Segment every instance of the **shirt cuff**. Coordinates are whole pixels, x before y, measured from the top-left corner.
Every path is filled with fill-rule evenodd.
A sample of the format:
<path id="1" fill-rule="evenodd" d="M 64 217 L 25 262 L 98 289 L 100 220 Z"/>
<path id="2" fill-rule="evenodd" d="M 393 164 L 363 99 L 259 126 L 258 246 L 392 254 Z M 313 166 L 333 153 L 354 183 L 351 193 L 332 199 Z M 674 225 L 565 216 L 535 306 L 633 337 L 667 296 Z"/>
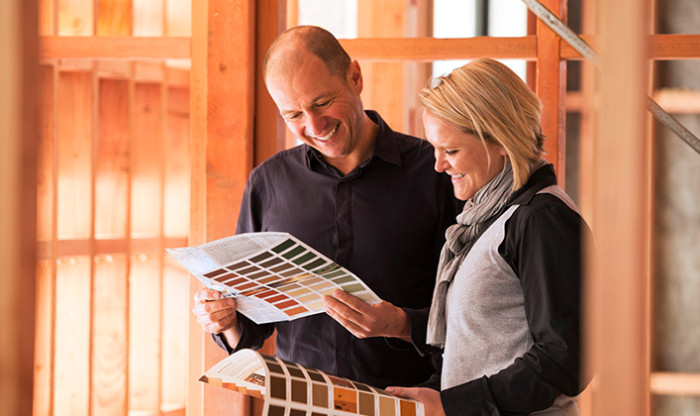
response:
<path id="1" fill-rule="evenodd" d="M 446 389 L 440 392 L 441 400 L 446 416 L 468 416 L 491 415 L 496 415 L 500 414 L 488 386 L 487 377 L 483 377 L 469 382 Z"/>
<path id="2" fill-rule="evenodd" d="M 405 308 L 401 308 L 406 314 L 408 318 L 410 326 L 410 335 L 411 343 L 397 338 L 385 338 L 387 345 L 391 348 L 397 350 L 415 350 L 421 357 L 425 356 L 429 349 L 425 343 L 427 327 L 428 312 L 428 308 L 419 309 Z"/>

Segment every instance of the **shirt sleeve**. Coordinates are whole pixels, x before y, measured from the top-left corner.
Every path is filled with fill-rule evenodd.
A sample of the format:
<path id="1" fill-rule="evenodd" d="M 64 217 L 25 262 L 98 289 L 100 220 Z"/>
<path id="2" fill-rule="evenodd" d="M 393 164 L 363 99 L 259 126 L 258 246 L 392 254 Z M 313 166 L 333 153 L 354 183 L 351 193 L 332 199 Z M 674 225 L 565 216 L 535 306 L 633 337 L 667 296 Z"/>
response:
<path id="1" fill-rule="evenodd" d="M 454 198 L 451 189 L 451 184 L 445 175 L 445 179 L 441 177 L 438 188 L 442 191 L 437 193 L 438 199 L 437 203 L 440 214 L 439 219 L 439 223 L 435 237 L 434 251 L 432 254 L 436 260 L 436 264 L 445 241 L 445 231 L 448 227 L 456 222 L 456 217 L 462 210 L 464 202 Z M 434 348 L 426 345 L 427 329 L 430 305 L 423 308 L 415 308 L 401 307 L 407 315 L 411 326 L 411 343 L 396 339 L 391 338 L 387 338 L 387 342 L 390 347 L 396 349 L 414 349 L 421 356 L 434 353 Z M 430 276 L 425 277 L 435 281 L 437 270 Z"/>
<path id="2" fill-rule="evenodd" d="M 441 396 L 447 415 L 526 414 L 550 407 L 559 395 L 575 396 L 581 392 L 580 371 L 580 304 L 581 240 L 582 230 L 587 229 L 580 216 L 551 195 L 543 195 L 535 198 L 549 198 L 549 204 L 521 207 L 506 224 L 506 237 L 499 250 L 521 281 L 524 297 L 526 317 L 534 345 L 511 365 L 495 374 L 471 381 L 442 391 Z"/>
<path id="3" fill-rule="evenodd" d="M 233 346 L 229 345 L 225 338 L 219 334 L 213 334 L 213 338 L 216 343 L 229 354 L 233 353 L 243 348 L 260 349 L 267 338 L 271 336 L 275 328 L 273 324 L 258 325 L 240 313 L 237 313 L 237 318 L 238 324 L 241 330 L 241 337 L 237 345 Z M 256 173 L 254 170 L 251 174 L 244 191 L 239 214 L 236 234 L 261 231 L 261 221 L 260 217 L 261 207 L 261 202 L 255 187 Z"/>

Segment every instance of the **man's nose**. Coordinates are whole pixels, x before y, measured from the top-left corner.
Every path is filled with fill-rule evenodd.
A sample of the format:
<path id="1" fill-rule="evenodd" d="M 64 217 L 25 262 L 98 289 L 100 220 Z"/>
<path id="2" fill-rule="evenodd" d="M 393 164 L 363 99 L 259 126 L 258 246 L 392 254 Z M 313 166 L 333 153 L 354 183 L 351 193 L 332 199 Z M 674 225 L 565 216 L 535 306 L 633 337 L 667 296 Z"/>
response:
<path id="1" fill-rule="evenodd" d="M 325 117 L 319 114 L 310 111 L 307 115 L 306 134 L 309 135 L 318 137 L 325 133 L 324 131 L 326 127 L 327 123 Z"/>

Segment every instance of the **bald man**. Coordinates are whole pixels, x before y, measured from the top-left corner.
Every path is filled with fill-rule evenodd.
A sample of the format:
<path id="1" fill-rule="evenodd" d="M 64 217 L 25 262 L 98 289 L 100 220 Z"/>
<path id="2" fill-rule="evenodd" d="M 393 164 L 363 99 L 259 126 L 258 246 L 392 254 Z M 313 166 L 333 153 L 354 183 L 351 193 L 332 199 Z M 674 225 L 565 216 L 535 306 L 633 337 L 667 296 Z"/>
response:
<path id="1" fill-rule="evenodd" d="M 374 306 L 340 290 L 325 298 L 327 313 L 275 324 L 257 325 L 237 312 L 234 299 L 222 299 L 218 292 L 203 288 L 196 293 L 193 311 L 205 331 L 211 332 L 219 345 L 230 353 L 242 348 L 258 348 L 277 329 L 277 354 L 280 358 L 382 388 L 388 385 L 414 385 L 427 379 L 434 369 L 431 360 L 419 346 L 424 345 L 428 312 L 434 284 L 437 263 L 446 228 L 461 210 L 462 203 L 454 198 L 449 177 L 435 173 L 433 148 L 425 141 L 392 131 L 376 112 L 364 110 L 360 95 L 364 84 L 359 63 L 351 59 L 332 34 L 318 27 L 299 26 L 282 33 L 269 48 L 263 67 L 266 86 L 288 128 L 303 144 L 276 154 L 252 171 L 245 190 L 237 227 L 237 233 L 268 231 L 288 232 L 359 276 L 384 301 Z"/>

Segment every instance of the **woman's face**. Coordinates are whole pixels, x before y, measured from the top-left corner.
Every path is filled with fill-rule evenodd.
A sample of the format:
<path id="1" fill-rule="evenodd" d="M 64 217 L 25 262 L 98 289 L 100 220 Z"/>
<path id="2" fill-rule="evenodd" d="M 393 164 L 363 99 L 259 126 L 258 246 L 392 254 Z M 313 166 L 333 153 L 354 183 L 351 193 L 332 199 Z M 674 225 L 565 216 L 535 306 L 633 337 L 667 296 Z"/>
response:
<path id="1" fill-rule="evenodd" d="M 455 197 L 461 200 L 467 200 L 473 197 L 477 191 L 485 185 L 504 168 L 506 152 L 504 148 L 497 144 L 487 141 L 485 147 L 478 136 L 462 132 L 457 126 L 425 111 L 423 121 L 427 140 L 435 147 L 435 171 L 444 172 L 451 176 Z"/>

